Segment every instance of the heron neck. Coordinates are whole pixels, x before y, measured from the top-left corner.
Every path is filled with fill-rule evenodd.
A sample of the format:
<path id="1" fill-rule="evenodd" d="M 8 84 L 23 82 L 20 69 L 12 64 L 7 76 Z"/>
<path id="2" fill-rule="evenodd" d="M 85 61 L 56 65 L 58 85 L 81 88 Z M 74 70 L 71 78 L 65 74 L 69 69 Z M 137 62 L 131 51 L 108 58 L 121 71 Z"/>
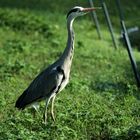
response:
<path id="1" fill-rule="evenodd" d="M 61 60 L 65 60 L 64 61 L 68 59 L 70 60 L 68 61 L 71 61 L 73 57 L 74 49 L 74 36 L 73 23 L 74 19 L 70 18 L 68 18 L 67 21 L 67 28 L 68 34 L 67 45 L 63 53 L 61 58 L 63 59 Z"/>

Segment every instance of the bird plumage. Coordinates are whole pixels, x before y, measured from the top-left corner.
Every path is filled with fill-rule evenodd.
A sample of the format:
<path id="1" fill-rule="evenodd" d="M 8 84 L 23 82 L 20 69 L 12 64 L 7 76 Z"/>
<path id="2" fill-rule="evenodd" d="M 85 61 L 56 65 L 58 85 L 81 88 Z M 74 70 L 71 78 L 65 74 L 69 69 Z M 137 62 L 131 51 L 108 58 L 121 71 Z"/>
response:
<path id="1" fill-rule="evenodd" d="M 65 76 L 64 75 L 63 70 L 59 67 L 61 66 L 56 66 L 58 67 L 50 67 L 45 70 L 38 75 L 29 86 L 23 93 L 19 98 L 17 101 L 15 106 L 20 109 L 23 109 L 28 105 L 32 103 L 46 98 L 46 97 L 48 98 L 52 96 L 52 93 L 56 93 L 58 92 L 60 87 L 59 87 L 64 79 Z"/>
<path id="2" fill-rule="evenodd" d="M 16 102 L 15 107 L 20 108 L 18 109 L 23 109 L 27 106 L 35 102 L 37 102 L 41 100 L 46 100 L 45 118 L 45 122 L 46 122 L 47 116 L 47 109 L 50 99 L 52 99 L 52 106 L 51 113 L 54 120 L 53 106 L 54 100 L 56 96 L 56 94 L 63 90 L 68 83 L 69 81 L 70 71 L 73 57 L 74 51 L 74 34 L 73 27 L 72 27 L 74 19 L 77 17 L 85 14 L 84 9 L 85 8 L 79 7 L 74 7 L 68 12 L 67 17 L 67 22 L 68 38 L 66 47 L 63 53 L 58 60 L 51 65 L 43 71 L 33 80 L 29 86 L 18 99 Z M 86 13 L 89 10 L 93 10 L 93 8 L 89 8 L 91 9 L 85 9 Z"/>

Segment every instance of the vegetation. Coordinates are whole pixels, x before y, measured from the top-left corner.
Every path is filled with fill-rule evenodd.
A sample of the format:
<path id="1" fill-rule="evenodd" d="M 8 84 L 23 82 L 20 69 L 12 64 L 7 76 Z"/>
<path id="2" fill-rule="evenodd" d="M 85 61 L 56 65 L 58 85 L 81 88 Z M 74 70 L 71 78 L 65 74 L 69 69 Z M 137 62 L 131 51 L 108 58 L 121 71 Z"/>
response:
<path id="1" fill-rule="evenodd" d="M 1 0 L 0 17 L 0 140 L 13 140 L 17 139 L 22 140 L 77 140 L 127 140 L 140 139 L 140 93 L 137 87 L 126 49 L 118 41 L 119 49 L 115 50 L 105 23 L 101 25 L 103 40 L 99 40 L 94 26 L 89 16 L 80 17 L 75 21 L 74 26 L 76 35 L 75 46 L 75 51 L 72 68 L 70 82 L 64 91 L 61 92 L 57 97 L 55 104 L 56 123 L 52 121 L 49 114 L 47 127 L 42 123 L 43 119 L 44 102 L 41 102 L 41 106 L 39 112 L 34 117 L 32 108 L 28 108 L 22 111 L 15 109 L 14 105 L 16 100 L 39 72 L 53 62 L 60 56 L 66 45 L 67 36 L 66 25 L 66 10 L 70 9 L 72 5 L 80 5 L 80 1 L 75 2 L 65 2 L 60 8 L 60 1 L 62 4 L 62 0 L 55 1 L 51 0 L 40 0 L 39 4 L 35 6 L 32 5 L 33 0 L 25 0 L 22 5 L 19 1 Z M 134 3 L 123 0 L 124 3 L 127 2 L 125 6 L 126 11 L 130 11 L 130 5 L 136 15 L 140 15 L 139 8 L 139 2 L 138 0 Z M 110 11 L 115 29 L 115 36 L 119 37 L 119 24 L 118 19 L 116 19 L 114 9 L 110 9 Z M 140 56 L 138 51 L 134 49 L 134 54 L 138 63 L 140 60 Z M 130 12 L 130 16 L 127 16 L 127 25 L 133 25 L 131 19 L 132 15 Z M 104 23 L 102 11 L 98 11 L 98 14 L 101 15 L 99 19 Z M 108 6 L 112 4 L 111 0 L 108 5 Z M 87 2 L 82 2 L 81 5 L 83 5 Z M 55 7 L 55 11 L 51 10 Z M 45 11 L 45 4 L 47 8 Z M 41 6 L 43 7 L 41 11 Z"/>

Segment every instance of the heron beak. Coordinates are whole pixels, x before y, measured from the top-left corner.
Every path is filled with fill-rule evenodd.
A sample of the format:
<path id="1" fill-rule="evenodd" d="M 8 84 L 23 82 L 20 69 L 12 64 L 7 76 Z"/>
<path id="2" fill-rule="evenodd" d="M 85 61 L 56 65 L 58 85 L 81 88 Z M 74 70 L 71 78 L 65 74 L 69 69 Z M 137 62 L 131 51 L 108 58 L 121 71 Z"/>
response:
<path id="1" fill-rule="evenodd" d="M 95 7 L 93 8 L 84 8 L 83 7 L 82 12 L 87 12 L 94 11 L 98 9 L 103 9 L 100 7 Z"/>

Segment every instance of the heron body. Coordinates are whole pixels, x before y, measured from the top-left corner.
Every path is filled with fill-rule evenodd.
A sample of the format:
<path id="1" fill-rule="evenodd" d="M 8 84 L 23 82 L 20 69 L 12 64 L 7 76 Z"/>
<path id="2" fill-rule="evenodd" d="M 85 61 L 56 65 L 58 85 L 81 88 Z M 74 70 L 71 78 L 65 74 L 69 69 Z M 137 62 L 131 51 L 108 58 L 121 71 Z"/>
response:
<path id="1" fill-rule="evenodd" d="M 66 47 L 64 51 L 58 60 L 51 65 L 43 71 L 33 80 L 29 86 L 18 99 L 16 102 L 15 107 L 20 108 L 18 109 L 23 109 L 31 104 L 36 103 L 42 100 L 46 100 L 45 113 L 45 124 L 47 120 L 47 108 L 50 101 L 52 98 L 51 113 L 53 119 L 54 121 L 54 115 L 53 111 L 54 105 L 54 101 L 57 94 L 58 93 L 63 90 L 68 83 L 69 82 L 70 72 L 72 62 L 74 51 L 74 37 L 73 22 L 76 17 L 83 15 L 87 12 L 90 11 L 95 10 L 95 8 L 86 8 L 78 7 L 76 6 L 69 11 L 67 15 L 67 22 L 68 38 Z"/>

